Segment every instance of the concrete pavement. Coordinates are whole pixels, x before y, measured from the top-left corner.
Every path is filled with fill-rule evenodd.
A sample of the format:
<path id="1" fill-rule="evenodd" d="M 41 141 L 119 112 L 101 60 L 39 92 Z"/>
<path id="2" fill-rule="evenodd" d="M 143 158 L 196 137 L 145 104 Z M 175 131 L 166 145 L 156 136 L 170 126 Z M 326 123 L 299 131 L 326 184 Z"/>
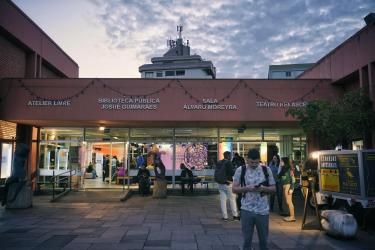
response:
<path id="1" fill-rule="evenodd" d="M 220 250 L 241 249 L 242 239 L 240 223 L 236 221 L 222 222 L 219 204 L 219 198 L 218 194 L 187 196 L 170 196 L 166 199 L 161 200 L 135 195 L 125 202 L 120 202 L 121 191 L 102 191 L 98 192 L 88 191 L 70 194 L 57 203 L 50 203 L 47 197 L 34 197 L 34 207 L 23 210 L 10 210 L 0 209 L 0 249 L 127 249 L 177 249 L 200 250 L 211 249 Z M 301 222 L 301 216 L 297 217 L 297 222 L 293 223 L 283 222 L 282 217 L 272 212 L 270 219 L 270 249 L 317 249 L 321 250 L 340 249 L 375 249 L 375 237 L 370 233 L 361 231 L 356 240 L 336 240 L 317 230 L 311 223 L 310 230 L 300 230 Z M 254 248 L 258 249 L 257 236 L 254 234 Z M 297 207 L 297 215 L 302 213 Z M 315 219 L 311 216 L 309 220 Z"/>

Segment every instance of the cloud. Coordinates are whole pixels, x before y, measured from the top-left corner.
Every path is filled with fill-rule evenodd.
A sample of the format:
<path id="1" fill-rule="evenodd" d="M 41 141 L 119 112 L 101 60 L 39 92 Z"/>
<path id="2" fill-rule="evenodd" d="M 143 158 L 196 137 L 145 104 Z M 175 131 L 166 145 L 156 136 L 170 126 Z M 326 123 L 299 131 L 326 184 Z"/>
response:
<path id="1" fill-rule="evenodd" d="M 187 1 L 169 0 L 152 1 L 120 0 L 107 1 L 91 0 L 97 9 L 97 16 L 101 25 L 105 28 L 108 48 L 116 50 L 126 50 L 133 51 L 141 64 L 150 63 L 151 57 L 160 56 L 167 51 L 166 41 L 168 37 L 176 38 L 176 26 L 181 23 L 184 27 L 183 36 L 190 41 L 191 51 L 214 63 L 217 68 L 217 78 L 266 78 L 269 64 L 300 63 L 306 63 L 315 62 L 364 26 L 363 17 L 375 8 L 375 2 L 371 0 L 314 0 L 256 1 L 226 0 L 209 2 L 202 0 Z"/>

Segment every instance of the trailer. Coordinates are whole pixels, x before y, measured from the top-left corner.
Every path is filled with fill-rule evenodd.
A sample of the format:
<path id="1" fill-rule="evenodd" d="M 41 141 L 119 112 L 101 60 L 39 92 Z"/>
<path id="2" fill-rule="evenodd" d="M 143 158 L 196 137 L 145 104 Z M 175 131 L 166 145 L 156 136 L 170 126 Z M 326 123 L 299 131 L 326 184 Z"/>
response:
<path id="1" fill-rule="evenodd" d="M 370 150 L 327 150 L 315 152 L 318 158 L 318 167 L 319 191 L 316 193 L 318 205 L 328 205 L 328 207 L 334 207 L 337 209 L 345 210 L 353 214 L 357 219 L 362 218 L 367 214 L 369 209 L 375 208 L 375 149 Z"/>

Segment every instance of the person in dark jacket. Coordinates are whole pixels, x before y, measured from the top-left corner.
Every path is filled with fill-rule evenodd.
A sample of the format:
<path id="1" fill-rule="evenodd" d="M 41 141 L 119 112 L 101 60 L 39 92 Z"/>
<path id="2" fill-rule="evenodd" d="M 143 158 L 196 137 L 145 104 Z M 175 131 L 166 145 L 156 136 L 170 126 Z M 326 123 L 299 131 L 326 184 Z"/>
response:
<path id="1" fill-rule="evenodd" d="M 242 157 L 236 152 L 234 155 L 233 160 L 232 158 L 232 162 L 234 169 L 234 170 L 241 166 L 244 166 L 245 165 L 245 161 L 243 157 Z"/>
<path id="2" fill-rule="evenodd" d="M 193 185 L 194 179 L 193 172 L 189 169 L 186 167 L 184 163 L 181 163 L 180 165 L 181 173 L 180 177 L 181 181 L 181 186 L 182 194 L 186 193 L 185 192 L 185 184 L 187 184 L 190 189 L 190 192 L 193 193 Z"/>
<path id="3" fill-rule="evenodd" d="M 138 172 L 137 176 L 139 189 L 139 194 L 143 196 L 148 195 L 150 192 L 150 173 L 148 169 L 147 170 L 145 166 L 141 166 L 141 167 Z"/>
<path id="4" fill-rule="evenodd" d="M 221 168 L 225 168 L 223 173 L 225 173 L 225 178 L 223 182 L 219 180 L 216 175 L 214 180 L 218 183 L 218 188 L 220 195 L 220 201 L 222 216 L 222 220 L 228 221 L 227 204 L 228 199 L 234 220 L 239 220 L 239 215 L 236 202 L 236 198 L 235 193 L 234 195 L 232 191 L 233 173 L 234 175 L 232 162 L 230 161 L 231 153 L 227 151 L 223 153 L 224 159 L 219 162 L 218 163 L 215 170 L 215 174 L 217 170 Z"/>
<path id="5" fill-rule="evenodd" d="M 281 169 L 280 162 L 280 158 L 278 154 L 277 154 L 273 156 L 271 161 L 269 162 L 268 166 L 271 170 L 275 181 L 276 181 L 276 193 L 272 193 L 270 196 L 270 211 L 272 212 L 274 209 L 274 201 L 276 197 L 277 199 L 280 214 L 283 214 L 282 200 L 283 198 L 283 186 L 281 181 L 278 177 L 279 172 L 280 174 Z"/>

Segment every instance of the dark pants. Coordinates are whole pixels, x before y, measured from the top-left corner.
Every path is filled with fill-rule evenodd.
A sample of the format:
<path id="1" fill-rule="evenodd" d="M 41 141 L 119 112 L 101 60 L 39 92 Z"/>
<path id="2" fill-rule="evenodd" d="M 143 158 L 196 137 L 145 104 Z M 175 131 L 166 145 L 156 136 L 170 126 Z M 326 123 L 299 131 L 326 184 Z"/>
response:
<path id="1" fill-rule="evenodd" d="M 187 184 L 190 189 L 190 192 L 193 193 L 193 189 L 194 179 L 192 178 L 181 178 L 181 188 L 183 195 L 185 192 L 185 184 Z"/>
<path id="2" fill-rule="evenodd" d="M 251 247 L 253 234 L 254 232 L 254 226 L 256 227 L 259 240 L 259 246 L 261 250 L 266 250 L 268 249 L 268 245 L 267 240 L 268 242 L 269 220 L 269 215 L 261 215 L 245 210 L 241 210 L 241 222 L 243 237 L 244 239 L 243 250 L 248 250 L 252 249 Z"/>
<path id="3" fill-rule="evenodd" d="M 274 201 L 276 197 L 277 199 L 279 210 L 281 213 L 283 210 L 282 206 L 283 194 L 283 189 L 282 185 L 280 181 L 279 181 L 277 182 L 276 183 L 276 193 L 270 195 L 270 210 L 273 211 L 274 207 Z"/>

